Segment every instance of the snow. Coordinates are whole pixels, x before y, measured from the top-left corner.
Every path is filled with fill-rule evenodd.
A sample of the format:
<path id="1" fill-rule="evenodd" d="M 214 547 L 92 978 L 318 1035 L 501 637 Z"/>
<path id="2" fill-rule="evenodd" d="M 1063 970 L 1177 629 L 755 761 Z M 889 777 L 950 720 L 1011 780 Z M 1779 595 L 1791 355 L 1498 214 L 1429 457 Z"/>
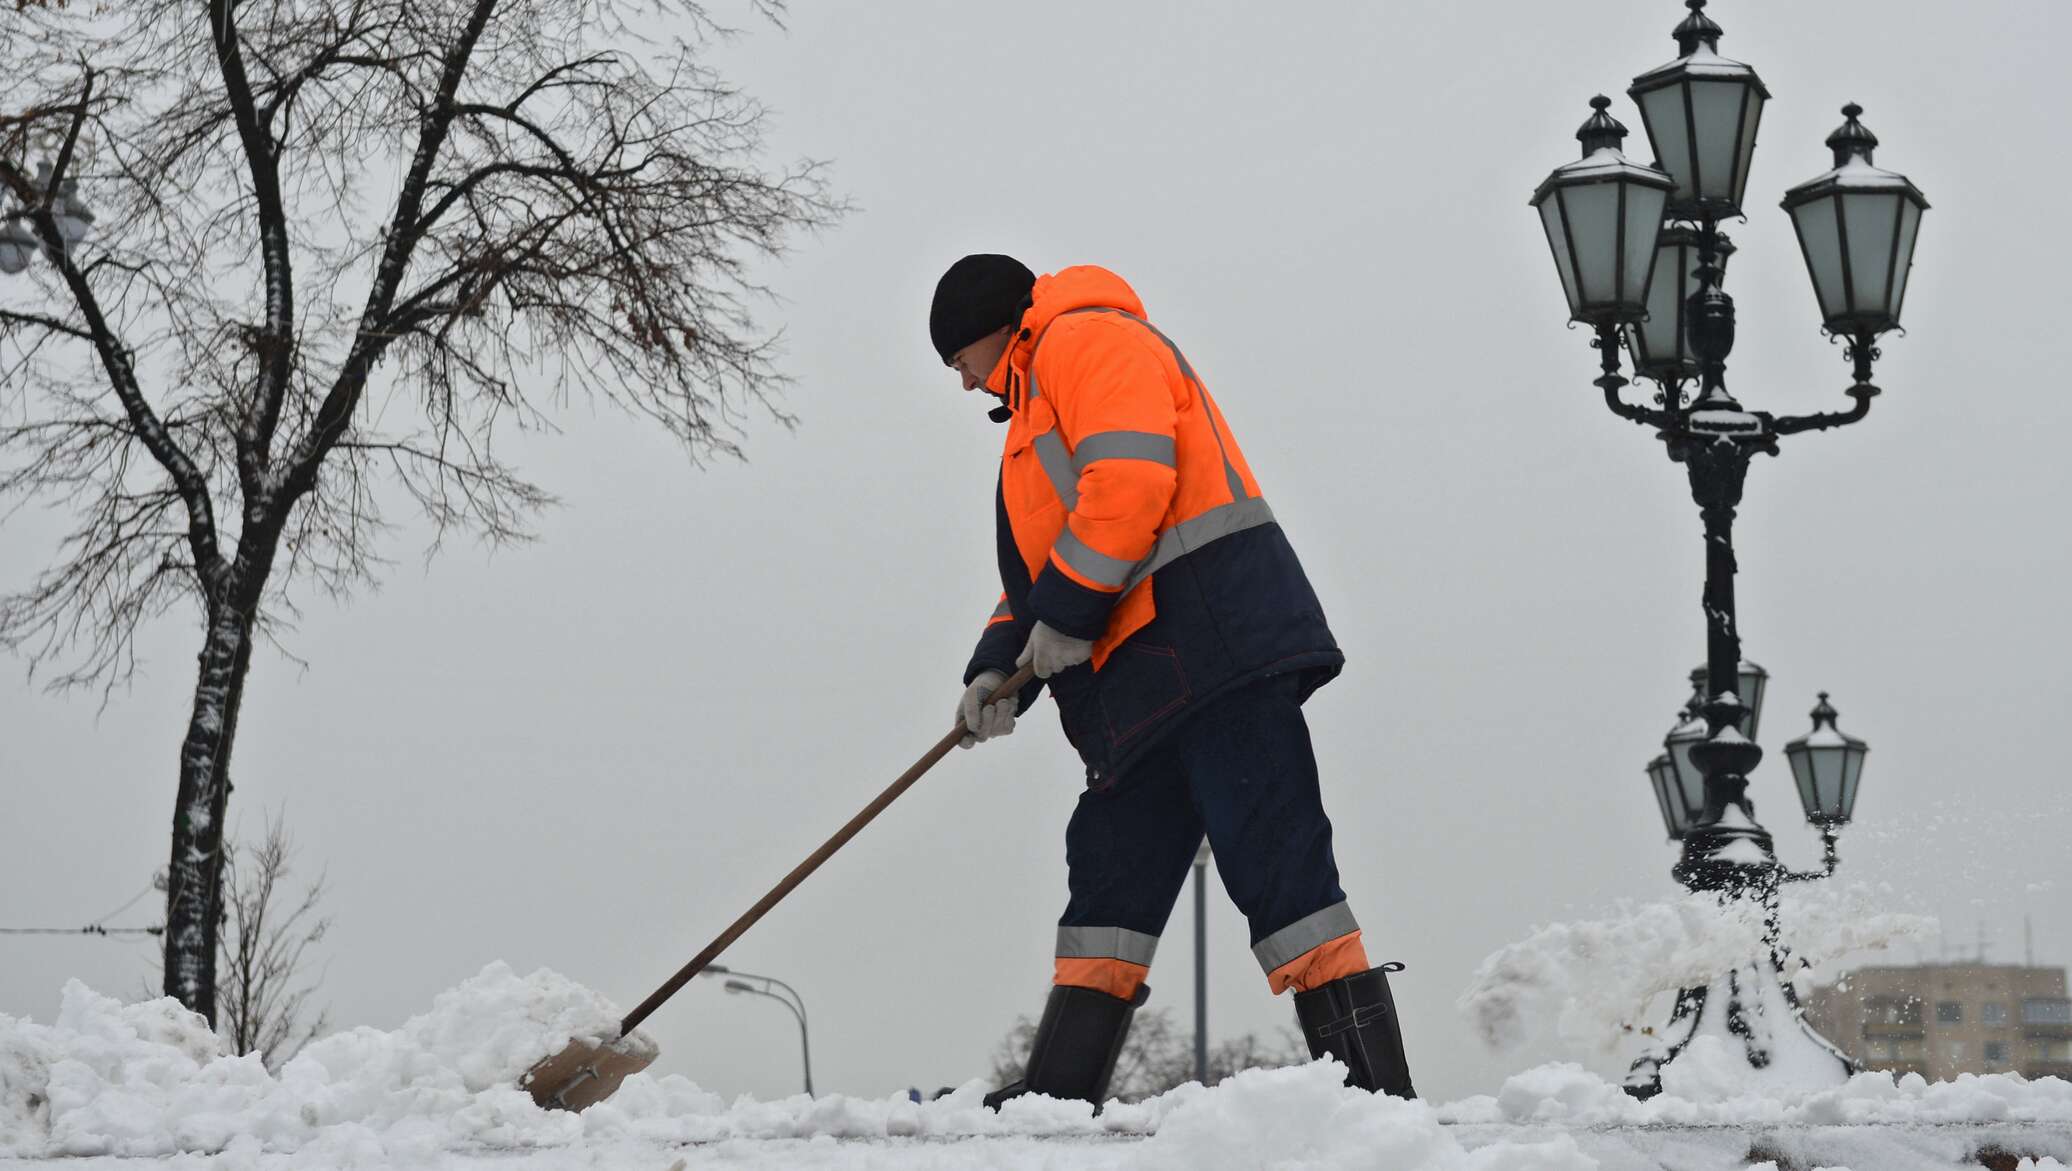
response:
<path id="1" fill-rule="evenodd" d="M 983 1108 L 977 1080 L 934 1102 L 844 1096 L 725 1100 L 677 1075 L 634 1074 L 614 1097 L 580 1114 L 542 1111 L 512 1083 L 533 1062 L 575 1037 L 610 1037 L 618 1012 L 607 1000 L 547 970 L 521 977 L 500 962 L 437 998 L 429 1010 L 392 1031 L 358 1028 L 319 1039 L 275 1073 L 250 1056 L 227 1056 L 203 1022 L 168 999 L 126 1005 L 72 982 L 51 1025 L 0 1015 L 0 1165 L 15 1171 L 132 1171 L 152 1167 L 234 1171 L 403 1166 L 439 1171 L 568 1168 L 952 1168 L 1258 1168 L 1429 1171 L 1602 1171 L 1671 1165 L 1696 1171 L 1757 1166 L 1961 1167 L 1987 1145 L 2035 1157 L 2030 1171 L 2061 1171 L 2072 1156 L 2072 1083 L 1991 1076 L 1930 1085 L 1916 1076 L 1860 1075 L 1842 1086 L 1782 1094 L 1749 1093 L 1729 1075 L 1734 1063 L 1705 1035 L 1664 1072 L 1668 1092 L 1642 1103 L 1579 1065 L 1546 1065 L 1510 1077 L 1497 1094 L 1448 1103 L 1405 1102 L 1345 1087 L 1336 1062 L 1244 1072 L 1214 1088 L 1191 1084 L 1142 1103 L 1112 1103 L 1097 1117 L 1088 1104 L 1021 1097 L 996 1114 Z M 1608 943 L 1620 928 L 1581 926 Z"/>
<path id="2" fill-rule="evenodd" d="M 1605 918 L 1547 925 L 1484 959 L 1457 1004 L 1493 1052 L 1512 1052 L 1553 1026 L 1565 1048 L 1605 1057 L 1635 1031 L 1657 1022 L 1651 1014 L 1659 998 L 1686 986 L 1701 985 L 1766 953 L 1762 906 L 1753 900 L 1721 904 L 1710 895 L 1689 895 L 1670 900 L 1619 903 Z M 1847 953 L 1881 949 L 1899 940 L 1932 938 L 1939 927 L 1933 918 L 1883 910 L 1889 893 L 1875 886 L 1829 882 L 1786 891 L 1779 910 L 1783 943 L 1792 951 L 1786 978 L 1795 978 Z"/>

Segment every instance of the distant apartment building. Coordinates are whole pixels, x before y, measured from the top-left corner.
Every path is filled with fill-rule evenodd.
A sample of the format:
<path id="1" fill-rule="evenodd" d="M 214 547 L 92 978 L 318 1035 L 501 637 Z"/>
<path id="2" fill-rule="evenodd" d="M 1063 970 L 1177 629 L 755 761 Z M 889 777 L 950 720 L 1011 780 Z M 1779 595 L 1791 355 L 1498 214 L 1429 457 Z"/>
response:
<path id="1" fill-rule="evenodd" d="M 2064 969 L 1981 963 L 1864 967 L 1845 974 L 1835 985 L 1817 987 L 1805 1001 L 1808 1022 L 1867 1069 L 1918 1073 L 1931 1080 L 1949 1080 L 1961 1073 L 2018 1073 L 2031 1078 L 2054 1076 L 2072 1080 L 2072 1007 Z"/>

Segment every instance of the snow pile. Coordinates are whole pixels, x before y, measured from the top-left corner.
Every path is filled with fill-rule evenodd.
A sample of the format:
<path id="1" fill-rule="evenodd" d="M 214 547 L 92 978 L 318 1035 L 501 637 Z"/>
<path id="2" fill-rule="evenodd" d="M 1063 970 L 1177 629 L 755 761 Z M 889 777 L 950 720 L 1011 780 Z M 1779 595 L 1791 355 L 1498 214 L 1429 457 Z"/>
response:
<path id="1" fill-rule="evenodd" d="M 1131 1154 L 1126 1165 L 1151 1171 L 1193 1171 L 1200 1168 L 1297 1168 L 1333 1171 L 1399 1168 L 1423 1171 L 1597 1171 L 1600 1163 L 1581 1152 L 1570 1135 L 1529 1142 L 1498 1141 L 1470 1151 L 1445 1126 L 1427 1103 L 1402 1101 L 1343 1086 L 1344 1067 L 1327 1060 L 1298 1068 L 1246 1070 L 1211 1090 L 1191 1084 L 1138 1107 L 1164 1112 L 1154 1135 Z"/>
<path id="2" fill-rule="evenodd" d="M 747 1167 L 990 1166 L 1021 1168 L 1395 1168 L 1401 1171 L 1575 1171 L 1644 1164 L 1606 1153 L 1610 1128 L 1688 1136 L 1694 1128 L 1727 1128 L 1716 1142 L 1743 1167 L 1749 1141 L 1731 1127 L 1839 1128 L 1940 1123 L 2065 1131 L 2072 1122 L 2072 1083 L 1988 1075 L 1931 1085 L 1916 1076 L 1860 1075 L 1841 1087 L 1799 1094 L 1737 1095 L 1706 1082 L 1727 1064 L 1704 1035 L 1665 1074 L 1666 1093 L 1643 1103 L 1576 1065 L 1550 1065 L 1511 1077 L 1498 1094 L 1446 1105 L 1400 1101 L 1346 1088 L 1336 1062 L 1242 1073 L 1214 1088 L 1191 1084 L 1142 1103 L 1114 1103 L 1097 1118 L 1087 1103 L 1022 1097 L 996 1113 L 983 1108 L 977 1080 L 935 1102 L 831 1096 L 727 1101 L 678 1076 L 633 1075 L 615 1096 L 580 1114 L 542 1111 L 514 1083 L 527 1067 L 572 1040 L 609 1037 L 619 1014 L 606 1000 L 548 971 L 522 977 L 495 963 L 392 1033 L 362 1028 L 319 1039 L 274 1074 L 253 1057 L 225 1055 L 203 1023 L 168 999 L 126 1006 L 73 982 L 53 1025 L 0 1016 L 0 1158 L 164 1157 L 181 1166 L 194 1154 L 224 1154 L 224 1171 L 399 1165 L 435 1168 L 556 1169 L 719 1161 Z M 2051 1140 L 2025 1149 L 2065 1158 L 2072 1145 Z M 2065 1171 L 2045 1160 L 2030 1171 Z"/>
<path id="3" fill-rule="evenodd" d="M 1550 925 L 1484 959 L 1458 1003 L 1486 1044 L 1497 1053 L 1515 1049 L 1532 1037 L 1536 1023 L 1551 1019 L 1565 1044 L 1610 1054 L 1627 1034 L 1644 1024 L 1656 998 L 1690 985 L 1704 985 L 1765 953 L 1763 908 L 1753 900 L 1721 903 L 1709 895 L 1689 895 L 1670 901 L 1619 904 L 1613 917 Z M 1787 978 L 1801 979 L 1814 967 L 1853 952 L 1881 949 L 1898 940 L 1932 938 L 1938 925 L 1931 917 L 1880 910 L 1890 893 L 1863 885 L 1818 884 L 1810 890 L 1788 889 L 1779 911 L 1784 943 L 1792 952 Z"/>
<path id="4" fill-rule="evenodd" d="M 583 1129 L 575 1116 L 540 1112 L 514 1083 L 529 1066 L 575 1039 L 602 1040 L 616 1036 L 619 1013 L 607 1000 L 548 970 L 521 977 L 497 962 L 435 1000 L 431 1010 L 390 1033 L 362 1027 L 313 1041 L 274 1076 L 255 1055 L 227 1056 L 204 1021 L 168 998 L 125 1006 L 74 981 L 66 987 L 57 1019 L 50 1027 L 0 1015 L 0 1154 L 109 1155 L 137 1156 L 223 1149 L 240 1136 L 250 1136 L 269 1150 L 294 1150 L 318 1139 L 383 1149 L 397 1144 L 416 1149 L 476 1145 L 551 1145 L 573 1141 Z"/>

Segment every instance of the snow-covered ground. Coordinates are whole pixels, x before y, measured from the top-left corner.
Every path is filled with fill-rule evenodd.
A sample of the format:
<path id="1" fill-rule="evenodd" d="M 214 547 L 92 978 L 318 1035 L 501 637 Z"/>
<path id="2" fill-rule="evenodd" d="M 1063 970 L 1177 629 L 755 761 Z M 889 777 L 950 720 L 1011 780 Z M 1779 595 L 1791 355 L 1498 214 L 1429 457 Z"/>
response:
<path id="1" fill-rule="evenodd" d="M 399 1167 L 435 1169 L 670 1168 L 1384 1168 L 1394 1171 L 1624 1171 L 1631 1168 L 1854 1167 L 1857 1171 L 1979 1167 L 1982 1152 L 2003 1151 L 2035 1171 L 2072 1165 L 2072 1083 L 1993 1076 L 1934 1084 L 1867 1073 L 1840 1087 L 1795 1095 L 1633 1098 L 1578 1065 L 1546 1065 L 1511 1077 L 1497 1094 L 1441 1104 L 1397 1101 L 1343 1088 L 1335 1063 L 1247 1072 L 1211 1089 L 1192 1084 L 1145 1103 L 1113 1104 L 1097 1118 L 1085 1104 L 1019 1099 L 998 1115 L 982 1109 L 977 1081 L 936 1102 L 829 1097 L 726 1101 L 678 1076 L 634 1075 L 613 1098 L 579 1115 L 539 1110 L 513 1083 L 533 1062 L 574 1038 L 610 1032 L 613 1006 L 546 970 L 522 977 L 495 963 L 392 1033 L 360 1028 L 319 1039 L 273 1074 L 254 1057 L 226 1057 L 202 1022 L 168 999 L 127 1005 L 72 983 L 53 1024 L 0 1016 L 0 1168 L 213 1169 Z M 1684 1059 L 1699 1086 L 1718 1039 L 1701 1037 Z"/>

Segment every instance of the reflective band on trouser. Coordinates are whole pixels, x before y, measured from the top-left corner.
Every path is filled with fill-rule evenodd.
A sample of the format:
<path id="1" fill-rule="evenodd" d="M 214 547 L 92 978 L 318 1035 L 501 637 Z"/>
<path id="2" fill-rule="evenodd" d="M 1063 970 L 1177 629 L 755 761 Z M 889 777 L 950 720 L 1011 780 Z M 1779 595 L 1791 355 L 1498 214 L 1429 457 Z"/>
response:
<path id="1" fill-rule="evenodd" d="M 1269 974 L 1314 948 L 1325 943 L 1358 930 L 1358 925 L 1347 903 L 1340 902 L 1296 921 L 1255 944 L 1252 949 L 1263 970 Z"/>
<path id="2" fill-rule="evenodd" d="M 1072 454 L 1071 464 L 1075 472 L 1083 472 L 1087 466 L 1097 461 L 1109 459 L 1131 459 L 1157 463 L 1170 468 L 1176 468 L 1176 444 L 1172 436 L 1152 432 L 1130 431 L 1111 431 L 1093 434 L 1082 439 Z"/>
<path id="3" fill-rule="evenodd" d="M 1061 531 L 1052 549 L 1052 553 L 1058 561 L 1085 579 L 1098 585 L 1112 589 L 1121 589 L 1135 571 L 1135 564 L 1099 552 L 1086 545 L 1068 526 Z"/>
<path id="4" fill-rule="evenodd" d="M 1057 932 L 1056 957 L 1060 959 L 1112 959 L 1147 967 L 1151 964 L 1159 940 L 1156 936 L 1118 927 L 1094 926 L 1060 926 Z"/>

